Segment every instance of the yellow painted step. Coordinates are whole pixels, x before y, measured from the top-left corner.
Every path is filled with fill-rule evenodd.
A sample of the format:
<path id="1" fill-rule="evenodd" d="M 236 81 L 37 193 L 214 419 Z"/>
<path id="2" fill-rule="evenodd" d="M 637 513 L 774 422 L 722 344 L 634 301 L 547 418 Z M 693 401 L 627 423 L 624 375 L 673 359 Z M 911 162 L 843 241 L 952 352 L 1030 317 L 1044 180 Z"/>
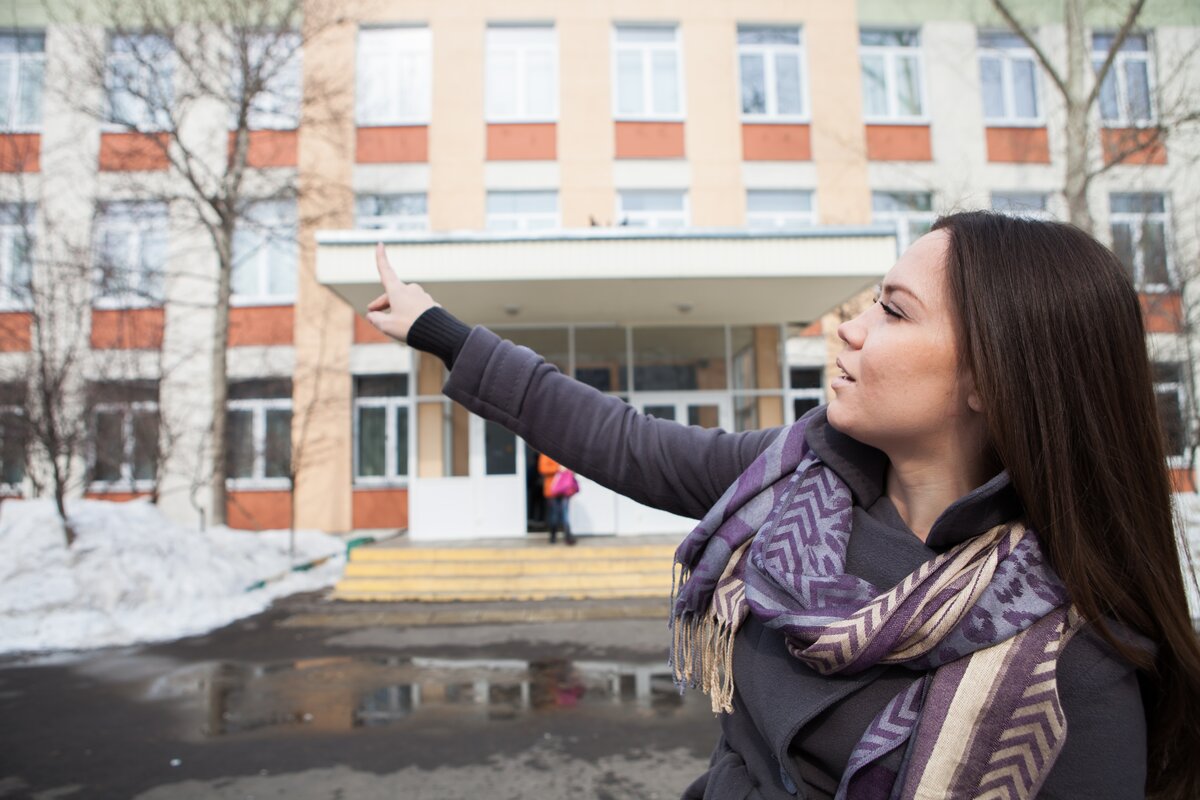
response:
<path id="1" fill-rule="evenodd" d="M 639 573 L 660 573 L 667 576 L 671 575 L 672 563 L 670 559 L 656 558 L 602 560 L 540 560 L 521 562 L 504 561 L 500 562 L 467 561 L 429 562 L 387 562 L 379 561 L 351 562 L 345 567 L 344 577 L 398 577 L 489 576 L 506 577 L 557 574 L 593 575 Z"/>
<path id="2" fill-rule="evenodd" d="M 629 574 L 601 575 L 583 577 L 567 574 L 509 577 L 416 577 L 399 580 L 383 578 L 364 578 L 352 577 L 344 578 L 338 585 L 338 590 L 369 591 L 489 591 L 506 592 L 522 590 L 537 591 L 552 591 L 576 588 L 616 589 L 625 588 L 654 588 L 663 587 L 669 591 L 671 583 L 670 575 L 633 573 Z"/>
<path id="3" fill-rule="evenodd" d="M 627 558 L 659 558 L 672 559 L 675 551 L 674 546 L 650 545 L 616 546 L 591 546 L 582 544 L 569 550 L 564 546 L 494 548 L 384 547 L 359 547 L 351 550 L 350 557 L 352 562 L 383 561 L 432 562 L 457 561 L 518 562 L 563 560 L 568 557 L 573 560 L 609 560 Z"/>
<path id="4" fill-rule="evenodd" d="M 437 602 L 457 601 L 464 602 L 529 601 L 533 602 L 554 599 L 586 600 L 591 599 L 662 598 L 665 618 L 668 612 L 669 586 L 667 589 L 582 589 L 566 591 L 524 590 L 505 592 L 483 591 L 429 592 L 398 591 L 394 592 L 346 590 L 337 589 L 333 596 L 334 600 L 353 602 L 397 602 L 404 601 Z"/>

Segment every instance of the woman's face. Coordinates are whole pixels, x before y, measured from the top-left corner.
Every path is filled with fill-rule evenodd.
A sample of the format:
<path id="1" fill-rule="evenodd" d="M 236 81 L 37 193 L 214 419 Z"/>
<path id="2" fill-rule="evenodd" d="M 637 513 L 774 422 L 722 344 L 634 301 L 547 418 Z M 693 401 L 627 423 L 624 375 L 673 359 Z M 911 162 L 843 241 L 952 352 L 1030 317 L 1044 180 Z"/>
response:
<path id="1" fill-rule="evenodd" d="M 853 319 L 839 325 L 838 334 L 846 346 L 837 360 L 841 372 L 830 383 L 835 395 L 828 408 L 828 421 L 837 429 L 890 455 L 936 453 L 942 440 L 969 432 L 964 426 L 979 426 L 978 399 L 973 396 L 970 381 L 960 374 L 953 313 L 946 284 L 945 264 L 950 234 L 940 229 L 917 240 L 885 275 L 877 301 Z"/>

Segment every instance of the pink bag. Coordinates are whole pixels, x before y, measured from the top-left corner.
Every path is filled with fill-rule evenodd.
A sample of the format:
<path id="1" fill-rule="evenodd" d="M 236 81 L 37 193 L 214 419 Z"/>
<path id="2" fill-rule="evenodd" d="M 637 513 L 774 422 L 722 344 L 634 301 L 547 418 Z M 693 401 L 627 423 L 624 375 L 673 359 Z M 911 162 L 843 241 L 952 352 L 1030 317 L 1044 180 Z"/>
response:
<path id="1" fill-rule="evenodd" d="M 561 469 L 553 477 L 550 488 L 550 497 L 569 497 L 573 496 L 579 492 L 579 486 L 575 476 L 571 470 Z"/>

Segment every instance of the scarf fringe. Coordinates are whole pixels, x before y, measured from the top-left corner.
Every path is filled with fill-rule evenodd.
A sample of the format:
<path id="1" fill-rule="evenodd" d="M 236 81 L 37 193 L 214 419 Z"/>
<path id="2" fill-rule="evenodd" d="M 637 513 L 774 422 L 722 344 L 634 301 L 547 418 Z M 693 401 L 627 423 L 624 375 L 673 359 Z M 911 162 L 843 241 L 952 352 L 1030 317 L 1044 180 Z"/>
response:
<path id="1" fill-rule="evenodd" d="M 703 614 L 673 612 L 677 589 L 684 585 L 690 575 L 686 569 L 680 569 L 677 582 L 673 570 L 672 609 L 671 625 L 672 631 L 672 651 L 670 660 L 676 685 L 682 690 L 687 687 L 698 688 L 709 695 L 713 713 L 732 713 L 733 679 L 732 656 L 736 625 L 716 619 L 715 609 L 710 608 Z"/>

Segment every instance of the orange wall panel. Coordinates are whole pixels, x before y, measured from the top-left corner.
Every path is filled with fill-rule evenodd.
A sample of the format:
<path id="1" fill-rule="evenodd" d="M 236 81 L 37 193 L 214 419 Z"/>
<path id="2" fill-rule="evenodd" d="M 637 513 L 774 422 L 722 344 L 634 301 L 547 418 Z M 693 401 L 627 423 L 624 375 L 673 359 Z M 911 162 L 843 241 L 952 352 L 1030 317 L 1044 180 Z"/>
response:
<path id="1" fill-rule="evenodd" d="M 398 127 L 374 127 L 358 128 L 356 134 L 356 163 L 367 163 L 428 162 L 428 126 L 400 126 Z"/>
<path id="2" fill-rule="evenodd" d="M 357 313 L 354 318 L 353 342 L 359 344 L 396 343 L 393 339 L 381 332 L 362 316 Z"/>
<path id="3" fill-rule="evenodd" d="M 917 125 L 866 125 L 867 156 L 870 161 L 932 161 L 931 134 L 929 126 Z"/>
<path id="4" fill-rule="evenodd" d="M 292 344 L 294 327 L 294 305 L 283 306 L 254 306 L 230 308 L 228 347 L 260 345 L 283 345 Z"/>
<path id="5" fill-rule="evenodd" d="M 96 349 L 121 349 L 125 350 L 158 349 L 162 344 L 164 324 L 164 310 L 160 308 L 121 309 L 93 309 L 91 323 L 91 348 Z"/>
<path id="6" fill-rule="evenodd" d="M 1009 127 L 988 127 L 986 133 L 988 161 L 999 163 L 1051 163 L 1047 128 Z"/>
<path id="7" fill-rule="evenodd" d="M 756 124 L 742 124 L 743 158 L 748 161 L 764 160 L 779 161 L 811 161 L 810 125 Z"/>
<path id="8" fill-rule="evenodd" d="M 1183 331 L 1183 312 L 1180 292 L 1155 294 L 1143 293 L 1139 295 L 1146 331 L 1152 333 L 1178 333 Z"/>
<path id="9" fill-rule="evenodd" d="M 408 528 L 408 490 L 403 488 L 353 489 L 353 525 L 354 529 Z"/>
<path id="10" fill-rule="evenodd" d="M 9 312 L 0 314 L 0 352 L 28 352 L 31 348 L 31 314 L 27 312 Z"/>
<path id="11" fill-rule="evenodd" d="M 556 123 L 524 123 L 522 124 L 488 124 L 487 129 L 487 160 L 555 160 L 557 152 Z"/>
<path id="12" fill-rule="evenodd" d="M 615 122 L 616 158 L 681 158 L 685 157 L 684 136 L 684 124 L 680 122 Z"/>
<path id="13" fill-rule="evenodd" d="M 1105 162 L 1112 163 L 1119 160 L 1121 164 L 1140 165 L 1165 165 L 1167 161 L 1166 147 L 1157 128 L 1140 129 L 1134 128 L 1101 128 L 1101 141 Z"/>
<path id="14" fill-rule="evenodd" d="M 297 166 L 298 142 L 298 132 L 294 130 L 255 130 L 248 133 L 247 165 L 254 168 L 283 167 L 293 167 Z M 229 132 L 229 153 L 231 157 L 235 146 L 236 133 Z"/>
<path id="15" fill-rule="evenodd" d="M 40 134 L 8 134 L 0 136 L 0 172 L 9 173 L 24 173 L 40 171 Z"/>
<path id="16" fill-rule="evenodd" d="M 102 171 L 143 171 L 166 170 L 169 164 L 165 149 L 168 139 L 167 134 L 113 133 L 102 133 L 98 168 Z"/>
<path id="17" fill-rule="evenodd" d="M 227 498 L 227 523 L 230 528 L 261 530 L 289 528 L 291 521 L 291 493 L 285 490 L 259 491 L 228 491 Z"/>
<path id="18" fill-rule="evenodd" d="M 1195 492 L 1196 486 L 1194 474 L 1192 470 L 1185 468 L 1172 468 L 1170 471 L 1173 490 L 1176 492 Z"/>

